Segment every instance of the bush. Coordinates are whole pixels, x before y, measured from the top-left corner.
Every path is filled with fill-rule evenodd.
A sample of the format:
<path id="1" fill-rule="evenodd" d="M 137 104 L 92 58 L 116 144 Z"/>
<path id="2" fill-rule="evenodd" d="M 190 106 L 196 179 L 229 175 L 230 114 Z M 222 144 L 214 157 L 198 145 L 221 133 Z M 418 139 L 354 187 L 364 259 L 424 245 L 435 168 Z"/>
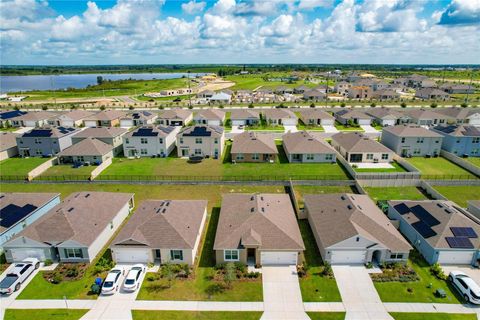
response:
<path id="1" fill-rule="evenodd" d="M 435 108 L 439 105 L 435 102 L 434 102 L 430 104 L 431 109 L 432 108 Z"/>
<path id="2" fill-rule="evenodd" d="M 253 102 L 252 104 L 251 102 L 248 106 L 248 108 L 254 108 Z"/>
<path id="3" fill-rule="evenodd" d="M 78 267 L 74 265 L 73 265 L 69 267 L 66 272 L 65 275 L 70 278 L 74 278 L 78 276 L 79 272 Z"/>
<path id="4" fill-rule="evenodd" d="M 54 284 L 58 284 L 62 282 L 63 278 L 60 273 L 56 272 L 54 272 L 50 282 Z"/>
<path id="5" fill-rule="evenodd" d="M 236 270 L 241 273 L 246 273 L 247 269 L 247 267 L 244 263 L 240 262 L 235 262 L 234 265 Z"/>
<path id="6" fill-rule="evenodd" d="M 44 263 L 44 266 L 49 266 L 53 264 L 53 261 L 50 259 L 46 259 Z"/>
<path id="7" fill-rule="evenodd" d="M 251 278 L 255 279 L 259 277 L 260 275 L 260 273 L 258 272 L 249 272 L 248 274 L 247 272 L 247 277 L 253 279 Z"/>
<path id="8" fill-rule="evenodd" d="M 464 103 L 461 104 L 462 109 L 463 108 L 467 108 L 468 106 L 468 104 L 464 102 Z"/>
<path id="9" fill-rule="evenodd" d="M 129 106 L 129 110 L 134 110 L 134 106 Z"/>
<path id="10" fill-rule="evenodd" d="M 42 105 L 42 110 L 46 111 L 47 109 L 48 111 L 48 106 L 44 105 L 43 107 Z"/>
<path id="11" fill-rule="evenodd" d="M 149 274 L 146 276 L 146 280 L 150 282 L 152 282 L 158 279 L 158 276 L 153 274 Z"/>
<path id="12" fill-rule="evenodd" d="M 403 108 L 406 108 L 407 106 L 408 105 L 404 102 L 403 102 L 399 105 Z"/>
<path id="13" fill-rule="evenodd" d="M 315 108 L 315 104 L 313 103 L 311 103 L 310 106 L 310 108 Z"/>
<path id="14" fill-rule="evenodd" d="M 438 279 L 442 280 L 446 280 L 447 278 L 447 277 L 438 263 L 436 263 L 430 267 L 430 271 L 432 275 L 436 277 Z"/>
<path id="15" fill-rule="evenodd" d="M 327 277 L 333 276 L 333 271 L 331 265 L 327 262 L 325 262 L 324 265 L 324 267 L 321 273 L 324 276 L 329 276 Z"/>
<path id="16" fill-rule="evenodd" d="M 376 103 L 374 102 L 373 101 L 370 105 L 370 107 L 374 108 L 375 106 L 376 108 Z"/>

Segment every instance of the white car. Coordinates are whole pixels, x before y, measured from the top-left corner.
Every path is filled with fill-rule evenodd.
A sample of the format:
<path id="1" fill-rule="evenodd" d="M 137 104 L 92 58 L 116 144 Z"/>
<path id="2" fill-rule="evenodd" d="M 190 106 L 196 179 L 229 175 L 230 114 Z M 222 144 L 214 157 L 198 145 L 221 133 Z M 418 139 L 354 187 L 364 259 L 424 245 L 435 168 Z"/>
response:
<path id="1" fill-rule="evenodd" d="M 139 288 L 140 284 L 140 280 L 141 274 L 145 271 L 145 267 L 141 264 L 137 264 L 132 267 L 128 273 L 124 282 L 123 289 L 126 291 L 130 291 L 132 292 Z"/>
<path id="2" fill-rule="evenodd" d="M 468 302 L 475 304 L 480 304 L 480 286 L 471 278 L 466 274 L 460 271 L 451 271 L 448 278 L 450 282 L 451 282 L 464 298 Z"/>
<path id="3" fill-rule="evenodd" d="M 120 267 L 115 267 L 108 273 L 103 283 L 101 293 L 104 295 L 114 294 L 119 288 L 120 286 L 120 278 L 124 273 L 124 269 Z"/>
<path id="4" fill-rule="evenodd" d="M 34 270 L 39 268 L 40 264 L 39 260 L 36 258 L 28 258 L 19 263 L 15 264 L 12 270 L 4 277 L 0 283 L 0 294 L 10 294 L 20 289 L 21 285 L 34 271 Z"/>

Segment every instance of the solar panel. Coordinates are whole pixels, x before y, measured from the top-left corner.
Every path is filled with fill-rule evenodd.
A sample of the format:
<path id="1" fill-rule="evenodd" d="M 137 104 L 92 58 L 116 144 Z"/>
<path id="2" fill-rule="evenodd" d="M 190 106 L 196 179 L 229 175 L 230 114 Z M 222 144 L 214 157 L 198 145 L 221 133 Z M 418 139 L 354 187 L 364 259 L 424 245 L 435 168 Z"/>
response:
<path id="1" fill-rule="evenodd" d="M 455 237 L 461 237 L 474 238 L 478 238 L 478 236 L 472 227 L 451 227 L 450 229 Z"/>
<path id="2" fill-rule="evenodd" d="M 434 217 L 424 208 L 420 205 L 416 205 L 410 209 L 417 218 L 422 221 L 429 226 L 434 226 L 440 224 L 440 222 Z"/>
<path id="3" fill-rule="evenodd" d="M 422 221 L 418 221 L 418 222 L 413 223 L 412 226 L 417 232 L 419 232 L 422 237 L 426 239 L 434 236 L 438 234 L 429 226 Z"/>
<path id="4" fill-rule="evenodd" d="M 185 133 L 182 135 L 187 136 L 211 136 L 211 131 L 207 131 L 207 127 L 194 127 L 192 131 L 189 133 Z"/>
<path id="5" fill-rule="evenodd" d="M 446 237 L 445 239 L 451 248 L 471 249 L 475 248 L 474 247 L 469 238 L 465 237 Z"/>
<path id="6" fill-rule="evenodd" d="M 4 120 L 11 119 L 11 118 L 20 116 L 26 114 L 26 112 L 20 111 L 19 111 L 13 110 L 15 111 L 9 111 L 0 113 L 0 119 Z"/>
<path id="7" fill-rule="evenodd" d="M 158 136 L 158 132 L 153 132 L 153 129 L 151 128 L 141 128 L 132 134 L 132 136 Z"/>
<path id="8" fill-rule="evenodd" d="M 23 137 L 49 137 L 53 134 L 52 133 L 51 129 L 34 129 L 29 132 L 23 134 Z"/>
<path id="9" fill-rule="evenodd" d="M 5 227 L 3 228 L 8 228 L 15 224 L 22 219 L 27 216 L 37 208 L 36 206 L 29 204 L 22 207 L 18 206 L 14 204 L 9 204 L 0 210 L 0 226 Z"/>
<path id="10" fill-rule="evenodd" d="M 394 208 L 399 214 L 403 215 L 410 212 L 410 209 L 406 204 L 402 203 L 401 203 L 396 205 L 395 204 Z"/>

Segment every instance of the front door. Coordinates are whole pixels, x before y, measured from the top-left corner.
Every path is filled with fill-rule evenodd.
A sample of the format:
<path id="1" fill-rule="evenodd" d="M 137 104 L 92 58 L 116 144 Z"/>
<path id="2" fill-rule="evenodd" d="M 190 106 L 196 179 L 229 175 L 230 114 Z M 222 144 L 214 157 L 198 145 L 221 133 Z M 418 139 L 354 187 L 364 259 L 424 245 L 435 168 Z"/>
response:
<path id="1" fill-rule="evenodd" d="M 155 253 L 155 259 L 157 260 L 161 260 L 161 253 L 160 249 L 155 249 L 154 255 Z"/>
<path id="2" fill-rule="evenodd" d="M 255 265 L 256 264 L 255 249 L 256 248 L 248 248 L 247 251 L 247 263 L 251 265 Z"/>
<path id="3" fill-rule="evenodd" d="M 188 157 L 189 155 L 189 149 L 182 149 L 182 157 Z"/>

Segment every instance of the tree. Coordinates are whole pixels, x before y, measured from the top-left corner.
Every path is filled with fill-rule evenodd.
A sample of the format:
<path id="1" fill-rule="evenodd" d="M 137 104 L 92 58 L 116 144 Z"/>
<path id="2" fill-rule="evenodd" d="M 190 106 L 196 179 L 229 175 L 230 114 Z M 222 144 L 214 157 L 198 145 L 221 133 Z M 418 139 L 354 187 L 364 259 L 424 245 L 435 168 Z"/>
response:
<path id="1" fill-rule="evenodd" d="M 42 106 L 42 110 L 46 111 L 47 109 L 48 111 L 48 106 L 44 105 Z"/>
<path id="2" fill-rule="evenodd" d="M 225 265 L 224 281 L 227 287 L 227 288 L 231 288 L 232 283 L 235 279 L 235 265 L 232 263 L 230 262 Z"/>
<path id="3" fill-rule="evenodd" d="M 339 105 L 343 108 L 346 106 L 345 102 L 343 102 Z"/>
<path id="4" fill-rule="evenodd" d="M 103 104 L 101 107 L 100 105 L 100 110 L 103 111 L 105 110 L 105 106 Z"/>
<path id="5" fill-rule="evenodd" d="M 134 106 L 130 105 L 132 106 L 129 106 L 129 110 L 134 110 L 135 109 Z"/>
<path id="6" fill-rule="evenodd" d="M 461 107 L 464 108 L 468 107 L 468 104 L 464 102 L 464 103 L 461 104 Z"/>
<path id="7" fill-rule="evenodd" d="M 164 265 L 162 268 L 162 272 L 163 276 L 167 279 L 168 283 L 168 287 L 171 288 L 173 280 L 175 279 L 176 275 L 172 267 L 171 263 L 167 262 L 169 263 L 164 264 Z"/>
<path id="8" fill-rule="evenodd" d="M 97 76 L 97 84 L 100 85 L 104 82 L 104 80 L 102 76 Z"/>
<path id="9" fill-rule="evenodd" d="M 432 102 L 430 106 L 431 108 L 435 108 L 439 105 L 435 102 Z"/>
<path id="10" fill-rule="evenodd" d="M 252 103 L 251 102 L 248 106 L 248 108 L 254 108 L 254 104 Z"/>

